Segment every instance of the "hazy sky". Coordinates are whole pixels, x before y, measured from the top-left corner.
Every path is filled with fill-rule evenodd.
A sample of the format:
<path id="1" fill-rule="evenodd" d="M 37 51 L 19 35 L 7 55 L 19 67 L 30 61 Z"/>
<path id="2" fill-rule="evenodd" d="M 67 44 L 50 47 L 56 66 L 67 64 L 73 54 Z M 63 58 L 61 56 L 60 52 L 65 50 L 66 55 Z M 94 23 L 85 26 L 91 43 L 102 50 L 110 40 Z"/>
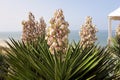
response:
<path id="1" fill-rule="evenodd" d="M 53 14 L 56 9 L 63 9 L 64 14 L 65 18 L 65 20 L 69 22 L 70 26 L 69 28 L 72 29 L 79 29 L 82 24 L 84 23 L 86 15 L 87 16 L 91 16 L 93 18 L 93 22 L 99 30 L 100 29 L 107 29 L 107 15 L 111 12 L 120 7 L 120 0 L 0 0 L 0 31 L 22 31 L 22 26 L 21 24 L 22 20 L 27 20 L 28 16 L 28 12 L 32 12 L 35 16 L 37 20 L 42 16 L 43 16 L 45 20 L 48 25 L 46 26 L 49 26 L 49 21 L 52 16 L 53 18 Z"/>

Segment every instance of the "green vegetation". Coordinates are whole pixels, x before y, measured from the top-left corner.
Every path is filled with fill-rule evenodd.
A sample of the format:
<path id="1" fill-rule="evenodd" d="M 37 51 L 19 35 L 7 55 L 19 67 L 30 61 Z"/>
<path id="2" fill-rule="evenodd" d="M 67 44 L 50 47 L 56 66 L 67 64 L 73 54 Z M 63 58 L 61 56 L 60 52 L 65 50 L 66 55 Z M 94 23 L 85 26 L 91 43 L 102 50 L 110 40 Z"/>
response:
<path id="1" fill-rule="evenodd" d="M 7 74 L 6 79 L 9 80 L 75 80 L 73 79 L 80 80 L 96 80 L 111 79 L 116 78 L 118 74 L 113 74 L 113 73 L 117 66 L 118 65 L 114 64 L 116 61 L 116 59 L 112 59 L 113 57 L 112 53 L 111 55 L 110 52 L 111 51 L 110 49 L 106 47 L 102 48 L 103 47 L 94 46 L 87 48 L 84 49 L 83 47 L 78 44 L 80 43 L 74 43 L 74 46 L 70 44 L 68 50 L 64 54 L 60 52 L 56 52 L 56 50 L 54 56 L 49 50 L 49 46 L 47 45 L 47 41 L 46 41 L 43 39 L 39 39 L 36 43 L 34 42 L 30 44 L 30 43 L 25 44 L 25 43 L 18 41 L 18 42 L 13 39 L 11 39 L 12 44 L 8 44 L 10 48 L 7 50 L 6 50 L 8 54 L 7 55 L 5 59 L 7 64 L 9 65 L 9 67 L 7 71 Z M 36 44 L 37 42 L 37 46 Z"/>
<path id="2" fill-rule="evenodd" d="M 0 53 L 0 80 L 5 80 L 5 76 L 7 76 L 8 65 L 7 64 L 5 59 L 5 55 L 4 55 Z"/>
<path id="3" fill-rule="evenodd" d="M 111 54 L 113 54 L 113 59 L 116 59 L 116 62 L 114 63 L 116 67 L 115 71 L 114 69 L 114 74 L 115 74 L 117 79 L 120 79 L 120 37 L 118 36 L 116 36 L 116 37 L 112 39 L 112 44 L 109 49 L 111 50 Z"/>
<path id="4" fill-rule="evenodd" d="M 34 16 L 30 13 L 28 21 L 23 22 L 23 31 L 22 40 L 20 41 L 15 41 L 14 39 L 10 39 L 11 42 L 6 42 L 8 46 L 8 48 L 1 47 L 0 50 L 0 80 L 119 80 L 120 72 L 120 37 L 115 37 L 112 42 L 112 45 L 104 47 L 99 46 L 94 44 L 97 39 L 95 34 L 96 32 L 95 28 L 96 27 L 91 24 L 91 17 L 88 17 L 88 23 L 84 25 L 82 31 L 81 35 L 83 39 L 82 40 L 83 42 L 78 43 L 74 42 L 70 44 L 68 44 L 68 32 L 69 34 L 68 24 L 64 19 L 63 11 L 61 10 L 57 10 L 55 14 L 54 13 L 55 17 L 51 19 L 53 21 L 49 21 L 53 24 L 48 29 L 47 35 L 44 30 L 45 30 L 46 25 L 43 19 L 44 18 L 41 18 L 40 23 L 36 22 Z M 83 33 L 86 31 L 88 33 Z"/>

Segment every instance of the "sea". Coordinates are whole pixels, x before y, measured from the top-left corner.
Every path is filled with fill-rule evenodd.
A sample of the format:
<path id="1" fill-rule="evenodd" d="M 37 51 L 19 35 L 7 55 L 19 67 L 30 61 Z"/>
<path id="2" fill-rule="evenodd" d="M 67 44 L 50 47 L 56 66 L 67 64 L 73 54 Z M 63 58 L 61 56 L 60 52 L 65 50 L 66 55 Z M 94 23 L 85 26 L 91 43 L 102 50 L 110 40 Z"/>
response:
<path id="1" fill-rule="evenodd" d="M 22 32 L 0 32 L 0 40 L 4 40 L 9 41 L 10 38 L 12 38 L 16 40 L 20 40 L 21 38 Z M 106 46 L 107 45 L 108 31 L 106 30 L 99 30 L 96 34 L 96 35 L 98 39 L 96 42 L 96 44 L 100 45 L 101 46 Z M 74 40 L 76 43 L 80 41 L 79 30 L 71 30 L 69 36 L 69 43 L 72 43 Z M 114 30 L 113 33 L 115 32 Z M 114 34 L 113 35 L 114 37 Z"/>

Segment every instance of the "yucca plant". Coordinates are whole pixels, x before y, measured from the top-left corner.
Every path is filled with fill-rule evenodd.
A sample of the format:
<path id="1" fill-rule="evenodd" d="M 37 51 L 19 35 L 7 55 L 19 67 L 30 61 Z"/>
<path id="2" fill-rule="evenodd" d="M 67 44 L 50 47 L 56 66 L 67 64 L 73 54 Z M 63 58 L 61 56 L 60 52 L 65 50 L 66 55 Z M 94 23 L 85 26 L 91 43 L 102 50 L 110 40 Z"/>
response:
<path id="1" fill-rule="evenodd" d="M 60 59 L 58 58 L 61 58 L 56 55 L 61 52 L 54 51 L 56 52 L 55 53 L 53 56 L 49 50 L 49 48 L 46 41 L 44 40 L 39 40 L 37 46 L 34 46 L 34 42 L 33 44 L 25 44 L 22 42 L 18 42 L 13 39 L 11 39 L 12 44 L 7 43 L 9 44 L 10 50 L 7 50 L 8 55 L 7 56 L 6 60 L 8 65 L 10 66 L 8 70 L 8 76 L 5 78 L 8 80 L 99 80 L 108 79 L 112 79 L 112 76 L 108 75 L 113 71 L 114 66 L 113 63 L 114 63 L 114 59 L 111 59 L 112 56 L 106 48 L 103 48 L 95 46 L 90 47 L 85 49 L 80 46 L 79 43 L 75 43 L 73 47 L 73 45 L 69 45 L 69 46 L 68 50 L 67 50 L 64 58 Z"/>
<path id="2" fill-rule="evenodd" d="M 110 47 L 112 51 L 116 54 L 116 56 L 120 57 L 120 37 L 116 36 L 113 38 L 112 39 L 112 43 Z"/>
<path id="3" fill-rule="evenodd" d="M 109 49 L 111 50 L 111 55 L 112 53 L 114 57 L 112 58 L 116 59 L 116 62 L 114 63 L 116 66 L 115 71 L 114 69 L 114 74 L 116 74 L 116 78 L 119 79 L 120 79 L 119 75 L 120 77 L 120 38 L 117 34 L 113 39 L 112 37 L 112 43 Z"/>
<path id="4" fill-rule="evenodd" d="M 5 59 L 5 55 L 2 54 L 2 51 L 0 54 L 0 80 L 5 80 L 6 74 L 7 76 L 7 71 L 8 65 L 6 63 Z"/>

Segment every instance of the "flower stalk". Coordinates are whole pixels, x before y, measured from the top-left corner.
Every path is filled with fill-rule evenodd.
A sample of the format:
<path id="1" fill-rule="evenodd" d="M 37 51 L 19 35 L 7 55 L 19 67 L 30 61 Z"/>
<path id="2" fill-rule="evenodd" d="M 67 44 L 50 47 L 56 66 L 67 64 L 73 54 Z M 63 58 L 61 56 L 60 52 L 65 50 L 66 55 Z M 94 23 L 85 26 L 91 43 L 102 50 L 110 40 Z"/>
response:
<path id="1" fill-rule="evenodd" d="M 120 23 L 116 29 L 115 35 L 120 38 Z"/>
<path id="2" fill-rule="evenodd" d="M 45 32 L 46 24 L 43 18 L 44 17 L 41 17 L 39 22 L 35 20 L 35 19 L 34 15 L 30 12 L 28 17 L 28 21 L 24 21 L 22 22 L 23 28 L 22 36 L 22 40 L 24 43 L 28 42 L 35 41 L 40 37 L 45 36 Z"/>
<path id="3" fill-rule="evenodd" d="M 60 9 L 59 9 L 55 11 L 53 18 L 51 18 L 50 23 L 50 25 L 47 29 L 46 34 L 46 38 L 45 39 L 47 40 L 47 44 L 50 46 L 49 49 L 52 54 L 56 53 L 54 51 L 60 52 L 58 51 L 65 53 L 66 50 L 68 45 L 68 33 L 70 32 L 68 28 L 69 25 L 67 21 L 66 22 L 63 14 L 63 11 Z"/>
<path id="4" fill-rule="evenodd" d="M 94 44 L 97 39 L 96 35 L 97 29 L 96 30 L 95 25 L 92 24 L 92 19 L 89 15 L 86 19 L 85 24 L 82 25 L 81 28 L 79 35 L 80 33 L 80 39 L 81 37 L 80 42 L 80 46 L 81 44 L 84 48 L 89 47 L 93 45 L 94 45 Z"/>

